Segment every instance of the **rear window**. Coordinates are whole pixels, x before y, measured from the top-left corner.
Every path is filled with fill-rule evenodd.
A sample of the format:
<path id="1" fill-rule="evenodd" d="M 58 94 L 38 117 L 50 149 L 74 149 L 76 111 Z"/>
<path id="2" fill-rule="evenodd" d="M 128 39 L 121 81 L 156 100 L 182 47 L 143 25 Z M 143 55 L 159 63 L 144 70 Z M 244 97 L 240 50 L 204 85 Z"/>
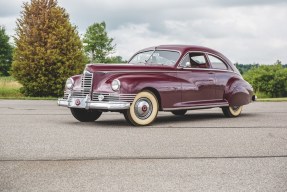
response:
<path id="1" fill-rule="evenodd" d="M 228 69 L 227 65 L 221 60 L 218 58 L 214 56 L 210 55 L 208 55 L 209 60 L 212 67 L 212 68 L 226 70 Z"/>

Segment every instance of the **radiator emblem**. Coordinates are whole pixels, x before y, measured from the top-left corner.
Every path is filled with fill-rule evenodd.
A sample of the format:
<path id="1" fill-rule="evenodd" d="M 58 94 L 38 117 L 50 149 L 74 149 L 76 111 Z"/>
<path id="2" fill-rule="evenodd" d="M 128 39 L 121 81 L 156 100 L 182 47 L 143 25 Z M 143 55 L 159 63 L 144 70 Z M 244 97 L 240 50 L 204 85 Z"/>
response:
<path id="1" fill-rule="evenodd" d="M 81 103 L 80 99 L 76 99 L 75 102 L 75 103 L 78 107 Z"/>

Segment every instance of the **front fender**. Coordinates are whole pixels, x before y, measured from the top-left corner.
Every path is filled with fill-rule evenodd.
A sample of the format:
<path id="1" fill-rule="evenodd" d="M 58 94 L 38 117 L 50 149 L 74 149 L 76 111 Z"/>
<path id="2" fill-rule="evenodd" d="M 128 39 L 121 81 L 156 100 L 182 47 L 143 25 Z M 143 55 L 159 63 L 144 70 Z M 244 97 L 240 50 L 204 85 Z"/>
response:
<path id="1" fill-rule="evenodd" d="M 160 74 L 156 73 L 158 74 L 146 74 L 130 75 L 126 75 L 118 76 L 117 79 L 119 79 L 121 83 L 121 93 L 131 93 L 136 94 L 145 89 L 147 89 L 151 90 L 156 93 L 155 94 L 159 96 L 159 104 L 160 102 L 162 108 L 170 108 L 174 106 L 175 104 L 181 100 L 180 84 L 180 80 L 176 77 L 176 73 L 164 74 Z"/>

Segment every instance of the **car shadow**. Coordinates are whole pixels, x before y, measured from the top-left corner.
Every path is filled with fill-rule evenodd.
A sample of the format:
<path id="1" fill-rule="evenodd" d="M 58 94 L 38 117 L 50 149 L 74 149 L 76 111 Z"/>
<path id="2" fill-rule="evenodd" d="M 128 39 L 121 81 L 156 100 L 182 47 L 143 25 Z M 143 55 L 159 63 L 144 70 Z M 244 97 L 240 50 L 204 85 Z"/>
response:
<path id="1" fill-rule="evenodd" d="M 183 116 L 178 116 L 171 114 L 165 113 L 161 113 L 153 123 L 149 126 L 137 127 L 138 128 L 165 128 L 176 127 L 176 123 L 177 124 L 181 122 L 189 122 L 194 123 L 199 122 L 203 122 L 213 121 L 215 125 L 216 124 L 218 119 L 218 122 L 222 122 L 222 119 L 226 119 L 226 121 L 229 121 L 233 118 L 227 118 L 221 113 L 195 113 L 187 114 Z M 101 119 L 101 118 L 94 122 L 69 122 L 69 124 L 74 125 L 86 126 L 90 127 L 91 125 L 96 127 L 100 126 L 102 128 L 134 128 L 134 126 L 130 125 L 123 117 L 117 116 L 119 117 L 113 117 L 113 119 Z M 248 113 L 242 113 L 239 118 L 243 118 L 247 117 L 250 118 L 258 116 L 258 114 Z"/>

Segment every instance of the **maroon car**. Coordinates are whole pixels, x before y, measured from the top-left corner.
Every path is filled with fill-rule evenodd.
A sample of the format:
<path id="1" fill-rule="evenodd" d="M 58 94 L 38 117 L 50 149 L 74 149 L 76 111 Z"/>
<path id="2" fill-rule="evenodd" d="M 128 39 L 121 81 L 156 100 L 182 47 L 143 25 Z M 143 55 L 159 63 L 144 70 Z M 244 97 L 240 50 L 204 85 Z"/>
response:
<path id="1" fill-rule="evenodd" d="M 83 74 L 71 77 L 67 80 L 64 93 L 64 98 L 58 99 L 58 105 L 68 107 L 75 118 L 80 121 L 95 121 L 101 116 L 102 112 L 110 111 L 123 113 L 126 120 L 133 125 L 149 125 L 155 120 L 159 111 L 168 111 L 176 115 L 183 115 L 189 110 L 220 107 L 226 117 L 236 117 L 240 115 L 243 106 L 255 99 L 252 86 L 244 80 L 237 69 L 227 58 L 217 51 L 204 47 L 197 46 L 175 45 L 162 45 L 160 46 L 147 48 L 140 51 L 133 55 L 127 64 L 88 64 L 84 70 Z"/>

